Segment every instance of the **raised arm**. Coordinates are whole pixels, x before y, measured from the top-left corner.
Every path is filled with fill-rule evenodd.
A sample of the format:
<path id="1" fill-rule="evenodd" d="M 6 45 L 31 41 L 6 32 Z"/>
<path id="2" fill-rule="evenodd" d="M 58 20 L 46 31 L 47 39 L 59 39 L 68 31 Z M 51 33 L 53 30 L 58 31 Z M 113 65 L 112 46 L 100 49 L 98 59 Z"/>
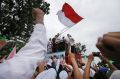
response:
<path id="1" fill-rule="evenodd" d="M 73 67 L 73 69 L 74 79 L 83 79 L 78 67 L 77 63 L 75 59 L 75 55 L 73 53 L 69 53 L 69 58 Z"/>
<path id="2" fill-rule="evenodd" d="M 88 58 L 87 65 L 86 65 L 84 74 L 83 79 L 89 79 L 90 75 L 90 67 L 93 60 L 93 55 L 91 53 Z"/>
<path id="3" fill-rule="evenodd" d="M 0 79 L 10 79 L 8 78 L 13 79 L 31 79 L 35 71 L 37 66 L 38 66 L 38 62 L 43 60 L 45 58 L 45 54 L 47 51 L 47 44 L 46 31 L 43 23 L 44 13 L 43 11 L 38 8 L 34 8 L 36 9 L 33 9 L 33 16 L 35 19 L 36 25 L 34 26 L 34 30 L 32 34 L 28 43 L 18 52 L 16 56 L 15 56 L 11 59 L 10 60 L 6 60 L 4 63 L 0 64 L 0 71 L 3 71 L 1 72 L 0 73 Z"/>
<path id="4" fill-rule="evenodd" d="M 41 10 L 37 8 L 34 8 L 32 12 L 33 16 L 34 19 L 35 17 L 35 21 L 36 25 L 34 26 L 34 30 L 30 38 L 28 43 L 19 51 L 17 55 L 20 56 L 22 56 L 34 58 L 38 60 L 40 60 L 44 59 L 44 55 L 47 51 L 47 43 L 46 30 L 44 26 L 44 21 L 43 23 L 44 17 L 44 12 Z"/>

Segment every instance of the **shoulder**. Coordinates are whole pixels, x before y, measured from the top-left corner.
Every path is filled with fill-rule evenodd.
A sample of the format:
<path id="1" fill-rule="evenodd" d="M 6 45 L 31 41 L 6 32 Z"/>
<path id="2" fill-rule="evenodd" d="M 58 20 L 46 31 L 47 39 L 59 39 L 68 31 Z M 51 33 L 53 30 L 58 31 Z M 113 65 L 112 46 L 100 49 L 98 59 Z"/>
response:
<path id="1" fill-rule="evenodd" d="M 115 70 L 110 77 L 110 79 L 120 79 L 120 70 Z"/>

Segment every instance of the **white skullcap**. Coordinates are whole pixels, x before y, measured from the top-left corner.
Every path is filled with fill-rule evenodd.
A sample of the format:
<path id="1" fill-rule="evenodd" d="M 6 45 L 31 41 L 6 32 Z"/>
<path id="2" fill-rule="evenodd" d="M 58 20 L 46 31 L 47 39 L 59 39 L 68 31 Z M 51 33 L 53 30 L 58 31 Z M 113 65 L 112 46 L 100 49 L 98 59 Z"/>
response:
<path id="1" fill-rule="evenodd" d="M 42 78 L 47 79 L 56 79 L 57 74 L 55 69 L 51 68 L 48 70 L 46 70 L 40 73 L 36 78 L 37 79 L 44 79 Z"/>
<path id="2" fill-rule="evenodd" d="M 68 75 L 66 71 L 64 70 L 60 72 L 59 77 L 61 79 L 68 79 Z"/>

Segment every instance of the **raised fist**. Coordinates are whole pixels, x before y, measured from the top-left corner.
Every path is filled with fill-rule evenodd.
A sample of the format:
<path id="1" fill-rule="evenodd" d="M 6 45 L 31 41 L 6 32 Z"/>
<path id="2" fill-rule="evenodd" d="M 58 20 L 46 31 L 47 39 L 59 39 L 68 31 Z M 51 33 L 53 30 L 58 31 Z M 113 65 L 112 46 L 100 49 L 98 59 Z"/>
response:
<path id="1" fill-rule="evenodd" d="M 111 32 L 106 34 L 101 38 L 99 38 L 97 44 L 96 43 L 97 48 L 101 51 L 101 53 L 107 57 L 107 58 L 112 59 L 120 60 L 120 32 Z"/>
<path id="2" fill-rule="evenodd" d="M 35 23 L 39 23 L 43 24 L 44 22 L 43 23 L 45 13 L 40 9 L 38 8 L 33 8 L 32 13 L 33 18 L 35 19 Z"/>

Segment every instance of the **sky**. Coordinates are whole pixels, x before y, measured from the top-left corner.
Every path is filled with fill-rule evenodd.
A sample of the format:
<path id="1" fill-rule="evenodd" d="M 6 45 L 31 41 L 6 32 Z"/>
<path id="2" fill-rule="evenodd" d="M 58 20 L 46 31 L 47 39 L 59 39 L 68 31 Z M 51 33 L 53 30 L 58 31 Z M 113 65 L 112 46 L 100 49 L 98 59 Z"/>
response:
<path id="1" fill-rule="evenodd" d="M 69 33 L 70 34 L 72 35 L 76 42 L 81 42 L 81 43 L 86 45 L 87 49 L 86 53 L 90 53 L 94 51 L 99 51 L 96 47 L 97 38 L 102 36 L 104 34 L 108 32 L 120 31 L 120 0 L 44 0 L 47 1 L 49 4 L 50 2 L 50 14 L 45 16 L 45 24 L 47 31 L 47 35 L 49 39 L 66 27 L 67 26 L 62 25 L 58 19 L 58 16 L 56 15 L 59 10 L 61 10 L 62 6 L 65 2 L 69 3 L 79 15 L 83 17 L 84 19 L 67 31 L 62 35 L 64 36 Z"/>

